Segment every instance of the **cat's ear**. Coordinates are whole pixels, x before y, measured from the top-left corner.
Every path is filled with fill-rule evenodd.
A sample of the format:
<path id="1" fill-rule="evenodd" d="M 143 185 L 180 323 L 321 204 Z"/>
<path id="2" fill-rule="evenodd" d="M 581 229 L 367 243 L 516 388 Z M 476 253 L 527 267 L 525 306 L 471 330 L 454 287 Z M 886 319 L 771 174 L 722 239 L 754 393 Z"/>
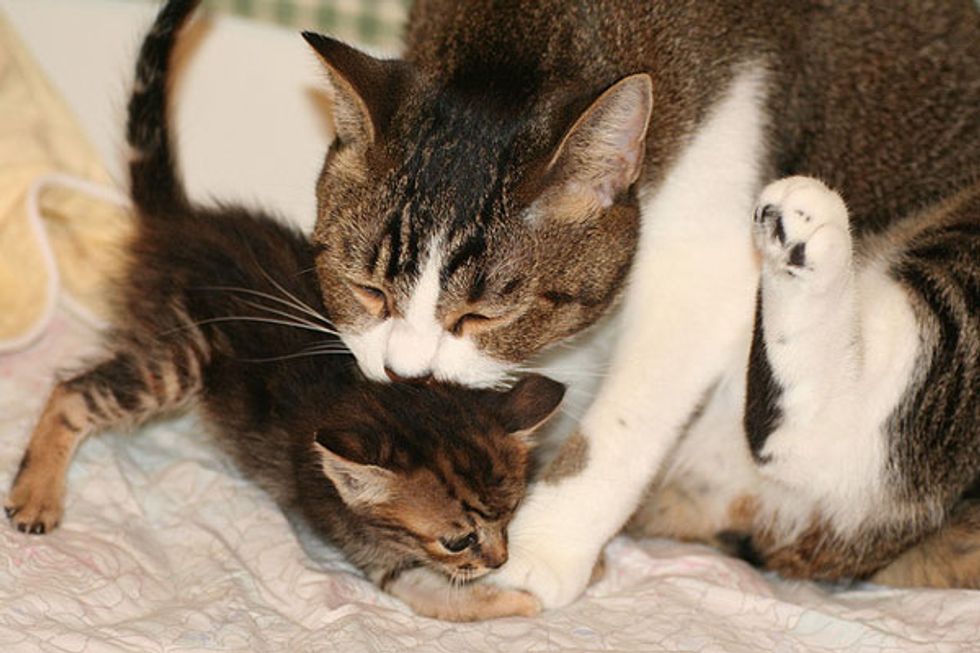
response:
<path id="1" fill-rule="evenodd" d="M 303 37 L 319 56 L 326 70 L 334 104 L 334 117 L 338 141 L 366 148 L 374 143 L 385 128 L 397 106 L 396 94 L 401 82 L 406 76 L 408 63 L 398 60 L 386 60 L 373 57 L 335 39 L 312 32 L 303 32 Z"/>
<path id="2" fill-rule="evenodd" d="M 652 80 L 648 74 L 634 74 L 620 80 L 600 95 L 578 118 L 564 135 L 546 168 L 546 175 L 557 184 L 551 199 L 579 206 L 583 204 L 605 208 L 611 206 L 617 196 L 627 190 L 638 178 L 644 158 L 646 134 L 652 108 Z"/>
<path id="3" fill-rule="evenodd" d="M 391 496 L 395 480 L 395 474 L 389 470 L 373 465 L 356 463 L 332 451 L 316 440 L 313 445 L 320 457 L 323 471 L 333 484 L 346 505 L 353 509 L 370 507 L 384 502 Z"/>
<path id="4" fill-rule="evenodd" d="M 498 407 L 498 414 L 506 430 L 512 434 L 517 434 L 532 442 L 528 436 L 547 421 L 557 410 L 563 398 L 566 389 L 564 385 L 547 377 L 536 374 L 531 374 L 523 378 L 501 397 Z"/>

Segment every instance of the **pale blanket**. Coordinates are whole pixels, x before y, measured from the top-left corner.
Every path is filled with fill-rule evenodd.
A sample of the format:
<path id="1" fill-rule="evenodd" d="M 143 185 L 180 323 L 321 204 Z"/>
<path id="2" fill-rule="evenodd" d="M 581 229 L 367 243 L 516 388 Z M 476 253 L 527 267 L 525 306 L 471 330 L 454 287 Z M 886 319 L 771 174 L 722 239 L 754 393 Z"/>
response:
<path id="1" fill-rule="evenodd" d="M 110 433 L 86 442 L 72 467 L 66 517 L 61 528 L 46 536 L 26 536 L 0 523 L 0 651 L 338 651 L 346 653 L 419 650 L 452 653 L 487 651 L 714 651 L 730 653 L 768 651 L 977 651 L 980 640 L 980 593 L 968 591 L 917 591 L 870 588 L 842 591 L 766 578 L 745 564 L 704 548 L 661 541 L 615 540 L 607 549 L 607 575 L 574 605 L 530 619 L 507 619 L 477 624 L 451 624 L 420 618 L 360 577 L 329 548 L 312 542 L 305 548 L 275 504 L 216 453 L 190 417 L 151 426 L 135 434 Z M 80 323 L 59 314 L 39 349 L 0 359 L 0 486 L 7 487 L 55 368 L 91 348 L 92 336 Z"/>

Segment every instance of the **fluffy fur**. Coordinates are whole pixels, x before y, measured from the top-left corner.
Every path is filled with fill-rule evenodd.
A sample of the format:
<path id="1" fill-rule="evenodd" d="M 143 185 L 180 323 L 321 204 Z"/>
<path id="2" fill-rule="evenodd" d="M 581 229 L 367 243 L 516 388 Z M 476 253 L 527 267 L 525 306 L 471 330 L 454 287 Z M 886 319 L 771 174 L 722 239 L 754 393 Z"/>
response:
<path id="1" fill-rule="evenodd" d="M 129 111 L 128 140 L 134 151 L 130 180 L 138 220 L 127 274 L 119 288 L 118 328 L 108 339 L 109 358 L 57 384 L 31 438 L 6 502 L 7 515 L 20 531 L 39 534 L 51 531 L 61 520 L 66 472 L 74 451 L 87 436 L 105 428 L 137 424 L 160 413 L 196 402 L 214 435 L 246 475 L 256 480 L 287 510 L 297 512 L 315 532 L 337 546 L 374 581 L 424 614 L 460 620 L 536 612 L 537 602 L 526 593 L 473 585 L 458 586 L 502 565 L 508 557 L 506 527 L 523 496 L 531 458 L 531 433 L 557 408 L 565 388 L 541 376 L 528 376 L 506 393 L 442 385 L 420 388 L 366 382 L 327 319 L 313 272 L 313 249 L 301 234 L 266 215 L 236 207 L 205 208 L 189 204 L 176 171 L 166 117 L 168 70 L 175 39 L 197 1 L 173 0 L 161 10 L 141 49 Z"/>
<path id="2" fill-rule="evenodd" d="M 561 363 L 562 352 L 545 348 L 575 336 L 572 345 L 615 339 L 602 383 L 569 445 L 522 508 L 509 531 L 516 554 L 497 576 L 499 582 L 531 590 L 550 606 L 565 604 L 583 590 L 602 544 L 640 507 L 633 524 L 638 531 L 752 543 L 762 564 L 797 577 L 865 578 L 945 525 L 980 472 L 977 266 L 980 158 L 980 16 L 971 0 L 782 3 L 771 0 L 576 3 L 420 0 L 412 7 L 404 59 L 380 62 L 323 36 L 306 35 L 325 64 L 337 107 L 338 145 L 328 153 L 319 185 L 318 272 L 326 301 L 366 375 L 376 378 L 434 377 L 489 386 L 536 358 Z M 976 585 L 976 575 L 955 574 L 955 584 Z"/>

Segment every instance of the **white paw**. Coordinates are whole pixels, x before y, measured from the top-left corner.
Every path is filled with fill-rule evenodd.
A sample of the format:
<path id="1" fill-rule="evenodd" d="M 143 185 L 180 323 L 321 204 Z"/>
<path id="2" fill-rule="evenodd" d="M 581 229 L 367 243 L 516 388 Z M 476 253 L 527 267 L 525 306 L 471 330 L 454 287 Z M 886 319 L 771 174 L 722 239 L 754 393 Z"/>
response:
<path id="1" fill-rule="evenodd" d="M 769 184 L 762 192 L 754 216 L 754 236 L 756 245 L 763 257 L 764 271 L 770 278 L 804 280 L 815 290 L 822 290 L 846 275 L 850 268 L 852 250 L 847 210 L 841 197 L 817 179 L 796 176 L 785 178 Z"/>
<path id="2" fill-rule="evenodd" d="M 534 594 L 545 608 L 556 608 L 569 604 L 582 594 L 588 584 L 603 541 L 592 542 L 594 534 L 576 527 L 577 522 L 571 517 L 555 519 L 556 513 L 563 513 L 548 501 L 541 501 L 543 495 L 556 488 L 539 487 L 534 500 L 525 504 L 518 513 L 508 532 L 509 560 L 488 579 L 501 586 L 524 590 Z"/>
<path id="3" fill-rule="evenodd" d="M 543 607 L 550 609 L 565 606 L 572 602 L 583 593 L 588 583 L 595 565 L 594 557 L 587 555 L 583 556 L 571 551 L 566 547 L 549 545 L 540 541 L 511 548 L 511 554 L 507 563 L 491 576 L 490 580 L 500 586 L 524 590 L 531 593 L 539 599 Z"/>

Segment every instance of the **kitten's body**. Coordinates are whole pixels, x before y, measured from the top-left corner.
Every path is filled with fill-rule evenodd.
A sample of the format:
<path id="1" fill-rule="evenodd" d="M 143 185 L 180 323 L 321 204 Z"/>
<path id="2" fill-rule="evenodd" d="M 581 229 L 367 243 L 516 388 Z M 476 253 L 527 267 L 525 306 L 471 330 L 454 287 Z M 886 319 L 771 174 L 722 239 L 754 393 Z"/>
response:
<path id="1" fill-rule="evenodd" d="M 622 298 L 615 333 L 582 335 L 587 340 L 617 339 L 601 385 L 579 427 L 511 526 L 518 551 L 497 578 L 530 589 L 550 605 L 564 604 L 582 591 L 601 546 L 628 519 L 655 478 L 654 496 L 634 523 L 639 530 L 705 540 L 730 529 L 750 534 L 764 564 L 794 576 L 866 577 L 955 516 L 968 524 L 958 500 L 980 475 L 980 301 L 976 293 L 980 171 L 980 15 L 972 2 L 667 2 L 539 3 L 420 0 L 412 10 L 403 62 L 376 62 L 323 37 L 308 36 L 326 64 L 337 102 L 339 145 L 328 155 L 320 185 L 319 272 L 332 314 L 365 373 L 375 378 L 433 376 L 474 385 L 491 385 L 553 343 L 582 332 Z M 975 549 L 965 547 L 947 571 L 921 575 L 967 585 L 980 583 Z M 786 175 L 818 176 L 843 196 L 808 178 L 765 183 Z M 541 354 L 549 364 L 564 357 L 558 348 Z"/>
<path id="2" fill-rule="evenodd" d="M 178 0 L 164 6 L 141 50 L 129 113 L 128 139 L 135 152 L 130 174 L 137 222 L 127 272 L 119 287 L 118 329 L 107 339 L 111 358 L 57 385 L 31 439 L 6 504 L 7 514 L 22 532 L 46 533 L 60 522 L 67 469 L 72 453 L 85 437 L 104 428 L 139 423 L 159 413 L 196 402 L 215 437 L 244 473 L 268 490 L 284 509 L 298 513 L 316 533 L 340 548 L 368 577 L 424 614 L 453 619 L 468 619 L 535 612 L 535 601 L 526 594 L 473 585 L 457 586 L 501 565 L 508 558 L 504 530 L 524 492 L 530 456 L 529 433 L 557 407 L 563 387 L 542 377 L 529 377 L 508 393 L 440 385 L 423 389 L 366 382 L 325 317 L 313 270 L 313 252 L 304 235 L 266 215 L 234 207 L 203 208 L 189 203 L 175 169 L 165 113 L 169 61 L 178 31 L 197 2 Z"/>

